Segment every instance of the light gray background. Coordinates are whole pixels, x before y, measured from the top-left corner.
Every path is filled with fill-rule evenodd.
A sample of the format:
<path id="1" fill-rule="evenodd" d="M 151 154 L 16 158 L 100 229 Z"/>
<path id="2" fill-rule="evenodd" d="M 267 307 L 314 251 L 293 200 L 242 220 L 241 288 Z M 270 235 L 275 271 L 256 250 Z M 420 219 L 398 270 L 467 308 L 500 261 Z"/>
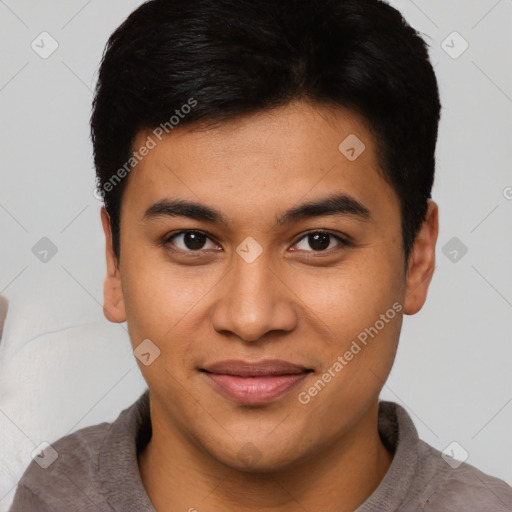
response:
<path id="1" fill-rule="evenodd" d="M 94 175 L 88 123 L 97 68 L 107 37 L 140 2 L 135 0 L 83 1 L 0 0 L 0 106 L 1 112 L 0 151 L 0 292 L 11 301 L 0 349 L 0 443 L 2 466 L 0 470 L 0 510 L 6 510 L 13 496 L 12 489 L 38 443 L 53 440 L 80 427 L 115 419 L 120 410 L 132 403 L 145 387 L 131 352 L 125 326 L 109 324 L 101 313 L 104 267 L 104 243 L 99 218 L 100 204 L 93 195 Z M 397 358 L 381 398 L 397 401 L 409 410 L 423 439 L 442 451 L 455 440 L 469 454 L 467 462 L 512 484 L 512 379 L 511 374 L 512 262 L 512 115 L 512 0 L 396 0 L 391 2 L 428 40 L 440 87 L 443 108 L 437 154 L 437 173 L 433 196 L 440 206 L 440 230 L 436 268 L 427 303 L 419 315 L 406 317 Z M 43 30 L 49 32 L 60 46 L 48 59 L 42 59 L 30 46 Z M 38 260 L 31 249 L 44 236 L 56 245 L 58 253 L 45 263 Z M 455 263 L 441 249 L 455 236 L 469 249 L 465 255 L 458 251 Z M 453 56 L 464 42 L 452 32 L 457 31 L 470 46 L 456 59 L 442 48 L 443 40 Z"/>

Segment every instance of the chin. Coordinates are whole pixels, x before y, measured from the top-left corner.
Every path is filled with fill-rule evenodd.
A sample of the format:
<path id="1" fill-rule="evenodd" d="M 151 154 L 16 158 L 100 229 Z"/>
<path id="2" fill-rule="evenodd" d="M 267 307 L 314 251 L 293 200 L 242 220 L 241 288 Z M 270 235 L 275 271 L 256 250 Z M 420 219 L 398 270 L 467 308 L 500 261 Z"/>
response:
<path id="1" fill-rule="evenodd" d="M 244 473 L 274 473 L 296 468 L 299 457 L 296 451 L 291 452 L 284 447 L 281 440 L 277 440 L 273 443 L 260 443 L 258 448 L 255 443 L 249 441 L 245 442 L 238 450 L 232 453 L 233 444 L 228 445 L 229 453 L 219 453 L 218 450 L 210 452 L 213 457 L 226 466 L 237 471 Z M 286 450 L 279 451 L 275 448 L 280 447 Z"/>

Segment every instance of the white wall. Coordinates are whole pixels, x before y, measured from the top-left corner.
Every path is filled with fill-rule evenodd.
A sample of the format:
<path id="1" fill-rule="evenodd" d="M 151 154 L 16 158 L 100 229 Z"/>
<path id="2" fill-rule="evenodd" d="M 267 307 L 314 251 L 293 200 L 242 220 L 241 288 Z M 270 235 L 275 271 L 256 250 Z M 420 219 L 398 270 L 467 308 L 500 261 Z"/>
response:
<path id="1" fill-rule="evenodd" d="M 12 489 L 33 448 L 42 440 L 53 440 L 80 427 L 111 420 L 140 395 L 145 386 L 132 357 L 125 327 L 108 323 L 102 316 L 103 239 L 99 218 L 100 203 L 93 197 L 94 175 L 88 123 L 97 68 L 107 37 L 140 2 L 135 0 L 112 0 L 108 2 L 12 0 L 0 3 L 0 144 L 0 228 L 2 243 L 0 253 L 0 292 L 11 301 L 0 352 L 0 445 L 4 451 L 0 473 L 0 510 L 6 510 L 13 494 Z M 512 358 L 512 236 L 512 101 L 511 30 L 512 2 L 508 0 L 395 0 L 391 3 L 430 41 L 432 58 L 439 79 L 443 106 L 437 157 L 438 164 L 434 196 L 440 207 L 441 221 L 437 267 L 427 304 L 418 315 L 406 318 L 397 360 L 381 397 L 399 402 L 411 412 L 422 438 L 441 450 L 455 439 L 469 454 L 468 462 L 512 484 L 512 379 L 510 369 Z M 43 60 L 30 45 L 45 30 L 59 43 L 56 52 Z M 48 237 L 58 250 L 46 264 L 37 259 L 31 249 L 43 237 Z M 454 263 L 447 256 L 455 247 L 442 248 L 455 236 L 469 249 Z M 449 35 L 456 30 L 470 45 L 462 55 L 454 59 L 441 48 L 442 41 L 453 56 L 463 47 L 461 38 Z M 51 337 L 53 350 L 46 355 L 39 349 Z M 41 51 L 52 48 L 47 38 Z"/>

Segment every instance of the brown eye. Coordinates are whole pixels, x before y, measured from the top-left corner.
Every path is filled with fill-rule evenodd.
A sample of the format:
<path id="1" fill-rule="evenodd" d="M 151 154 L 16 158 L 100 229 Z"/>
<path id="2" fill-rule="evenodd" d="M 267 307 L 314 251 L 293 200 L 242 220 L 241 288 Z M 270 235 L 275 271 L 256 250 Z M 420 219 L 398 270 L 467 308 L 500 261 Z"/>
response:
<path id="1" fill-rule="evenodd" d="M 320 231 L 315 231 L 304 236 L 296 245 L 297 249 L 312 252 L 321 252 L 338 246 L 342 247 L 348 244 L 343 239 L 331 233 Z"/>
<path id="2" fill-rule="evenodd" d="M 183 231 L 173 235 L 167 239 L 166 243 L 170 243 L 179 249 L 186 252 L 197 251 L 204 249 L 214 249 L 218 246 L 204 233 L 199 231 Z M 210 242 L 210 246 L 208 248 L 208 242 Z"/>

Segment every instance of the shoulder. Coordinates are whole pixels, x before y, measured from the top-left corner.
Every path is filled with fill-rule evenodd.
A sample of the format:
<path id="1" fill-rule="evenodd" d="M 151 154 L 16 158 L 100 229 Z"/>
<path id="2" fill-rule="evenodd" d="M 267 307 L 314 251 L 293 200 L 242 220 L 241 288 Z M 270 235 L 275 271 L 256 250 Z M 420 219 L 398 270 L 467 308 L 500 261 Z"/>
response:
<path id="1" fill-rule="evenodd" d="M 393 402 L 380 402 L 379 407 L 379 431 L 384 444 L 395 456 L 386 476 L 366 508 L 360 511 L 383 510 L 382 503 L 387 506 L 386 510 L 398 510 L 402 512 L 451 512 L 455 511 L 474 512 L 512 512 L 512 488 L 504 481 L 486 474 L 468 463 L 458 461 L 445 455 L 419 438 L 417 431 L 407 411 L 401 406 Z"/>
<path id="2" fill-rule="evenodd" d="M 114 503 L 119 510 L 153 510 L 142 484 L 138 470 L 137 451 L 151 437 L 151 425 L 149 407 L 149 395 L 147 389 L 139 399 L 120 413 L 116 420 L 111 423 L 106 422 L 81 429 L 58 440 L 50 445 L 43 446 L 33 459 L 18 484 L 11 512 L 46 511 L 58 512 L 63 511 L 98 512 L 111 511 Z"/>
<path id="3" fill-rule="evenodd" d="M 35 455 L 19 482 L 12 506 L 11 512 L 34 510 L 42 511 L 53 510 L 52 504 L 69 504 L 69 511 L 80 504 L 79 510 L 98 510 L 97 501 L 94 497 L 98 496 L 99 482 L 97 482 L 97 472 L 101 447 L 106 436 L 113 424 L 107 422 L 84 428 L 61 438 L 53 443 L 42 445 L 39 453 Z"/>
<path id="4" fill-rule="evenodd" d="M 467 463 L 460 463 L 452 459 L 443 458 L 443 454 L 423 441 L 419 441 L 419 462 L 429 479 L 427 484 L 422 493 L 421 501 L 424 506 L 420 509 L 426 512 L 445 512 L 457 510 L 463 510 L 467 512 L 506 512 L 512 510 L 512 488 L 504 481 L 486 474 Z"/>

